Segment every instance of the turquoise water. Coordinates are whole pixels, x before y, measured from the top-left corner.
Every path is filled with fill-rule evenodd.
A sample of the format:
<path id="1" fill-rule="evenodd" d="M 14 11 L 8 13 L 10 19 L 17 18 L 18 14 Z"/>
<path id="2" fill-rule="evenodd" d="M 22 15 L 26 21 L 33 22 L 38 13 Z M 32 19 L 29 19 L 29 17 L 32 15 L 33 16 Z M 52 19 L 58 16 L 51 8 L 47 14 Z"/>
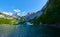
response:
<path id="1" fill-rule="evenodd" d="M 53 27 L 46 26 L 40 25 L 32 26 L 34 25 L 9 25 L 5 26 L 0 26 L 0 37 L 60 37 L 60 29 Z"/>

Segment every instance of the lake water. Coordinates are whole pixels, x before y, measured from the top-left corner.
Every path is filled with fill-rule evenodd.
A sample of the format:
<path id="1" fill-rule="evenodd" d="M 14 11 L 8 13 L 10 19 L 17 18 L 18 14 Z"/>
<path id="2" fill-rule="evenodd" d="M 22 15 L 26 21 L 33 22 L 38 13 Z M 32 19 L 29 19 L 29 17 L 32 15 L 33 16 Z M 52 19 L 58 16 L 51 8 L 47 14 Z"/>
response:
<path id="1" fill-rule="evenodd" d="M 0 37 L 60 37 L 60 29 L 54 27 L 50 27 L 41 25 L 32 26 L 34 25 L 10 25 L 4 26 L 0 25 Z"/>

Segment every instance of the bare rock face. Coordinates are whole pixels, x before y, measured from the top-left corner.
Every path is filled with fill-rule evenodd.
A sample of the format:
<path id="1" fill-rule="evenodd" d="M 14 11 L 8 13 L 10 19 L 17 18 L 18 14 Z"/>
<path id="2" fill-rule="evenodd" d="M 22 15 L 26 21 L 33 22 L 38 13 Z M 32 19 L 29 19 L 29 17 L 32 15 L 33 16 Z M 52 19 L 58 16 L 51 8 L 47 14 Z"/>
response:
<path id="1" fill-rule="evenodd" d="M 41 17 L 42 11 L 38 11 L 38 12 L 30 14 L 30 15 L 25 16 L 26 21 L 36 18 L 38 18 L 40 15 Z"/>

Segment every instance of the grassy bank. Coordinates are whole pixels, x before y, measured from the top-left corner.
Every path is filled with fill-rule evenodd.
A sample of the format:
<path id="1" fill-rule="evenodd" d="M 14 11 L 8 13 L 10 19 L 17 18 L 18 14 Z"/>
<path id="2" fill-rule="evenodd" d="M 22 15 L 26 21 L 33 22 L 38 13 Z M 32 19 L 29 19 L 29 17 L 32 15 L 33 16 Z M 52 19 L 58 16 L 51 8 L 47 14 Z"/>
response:
<path id="1" fill-rule="evenodd" d="M 7 24 L 18 24 L 18 20 L 14 19 L 8 19 L 0 18 L 0 25 Z"/>

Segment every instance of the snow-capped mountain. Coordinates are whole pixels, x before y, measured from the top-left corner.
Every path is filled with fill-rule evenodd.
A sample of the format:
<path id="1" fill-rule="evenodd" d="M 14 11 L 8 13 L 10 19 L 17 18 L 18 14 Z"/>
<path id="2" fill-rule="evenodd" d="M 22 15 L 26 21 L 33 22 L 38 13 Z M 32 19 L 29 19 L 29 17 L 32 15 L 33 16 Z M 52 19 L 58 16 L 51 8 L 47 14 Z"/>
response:
<path id="1" fill-rule="evenodd" d="M 20 13 L 14 12 L 0 12 L 7 15 L 12 16 L 15 18 L 18 18 L 20 16 L 18 14 Z"/>
<path id="2" fill-rule="evenodd" d="M 16 18 L 15 17 L 8 15 L 4 13 L 1 13 L 0 11 L 0 18 L 12 19 Z"/>
<path id="3" fill-rule="evenodd" d="M 30 14 L 25 16 L 25 20 L 27 21 L 32 19 L 37 18 L 42 15 L 43 12 L 42 11 L 38 11 L 38 12 Z"/>

